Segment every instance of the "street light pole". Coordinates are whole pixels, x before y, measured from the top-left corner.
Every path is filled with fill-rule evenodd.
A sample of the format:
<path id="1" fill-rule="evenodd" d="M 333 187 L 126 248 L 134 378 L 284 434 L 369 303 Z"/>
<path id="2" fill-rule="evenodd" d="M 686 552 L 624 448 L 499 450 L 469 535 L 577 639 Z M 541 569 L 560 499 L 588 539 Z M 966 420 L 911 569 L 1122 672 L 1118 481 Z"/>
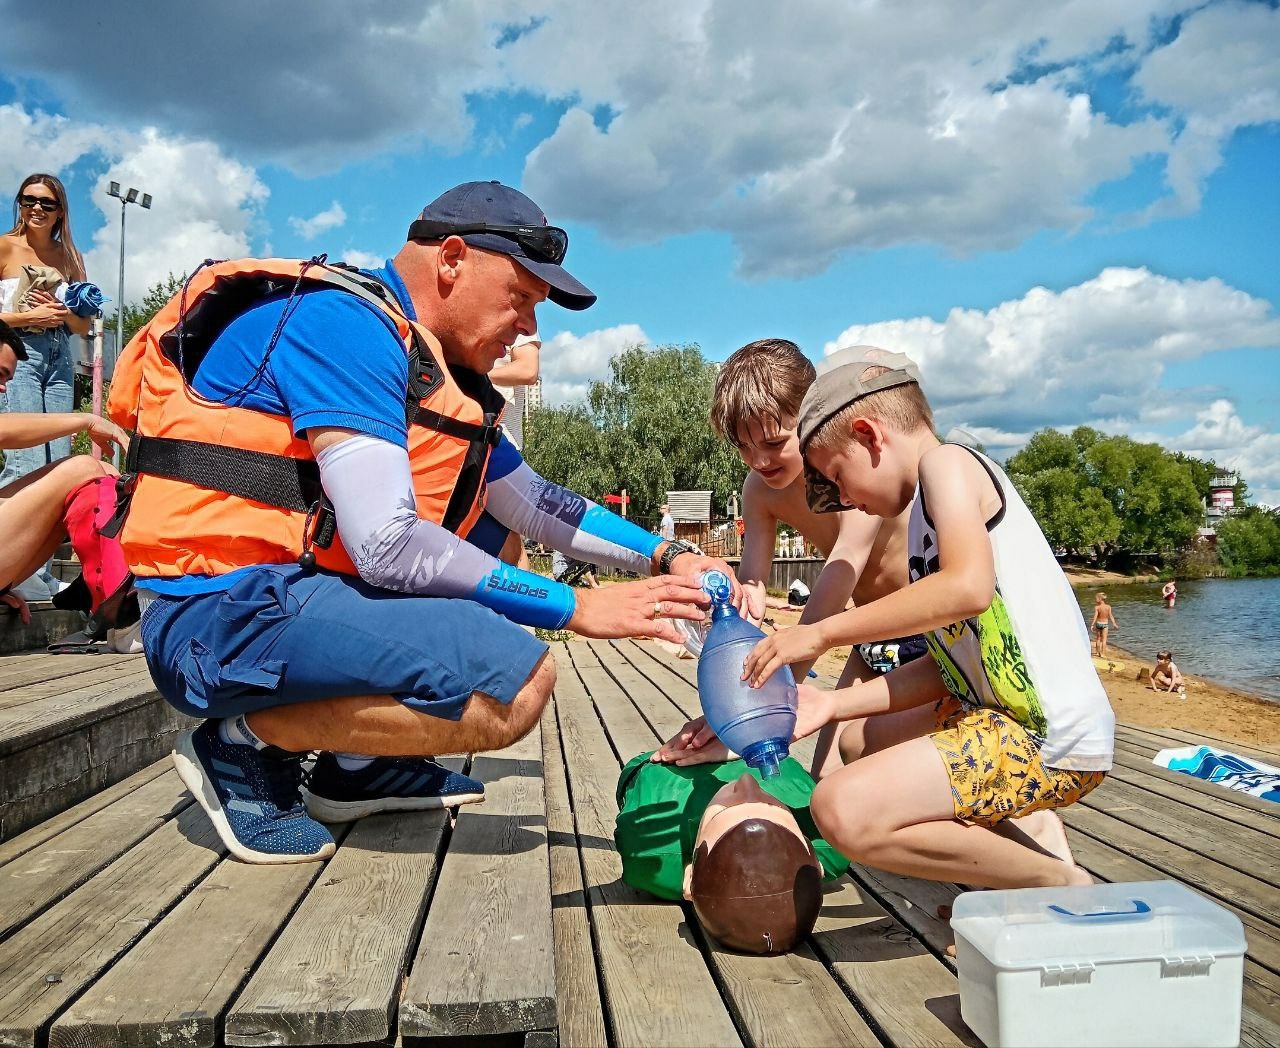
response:
<path id="1" fill-rule="evenodd" d="M 129 203 L 140 203 L 144 209 L 151 209 L 152 196 L 131 187 L 122 194 L 120 182 L 111 181 L 109 185 L 108 195 L 119 199 L 121 207 L 119 268 L 116 334 L 116 353 L 117 357 L 123 349 L 123 330 L 126 208 Z"/>

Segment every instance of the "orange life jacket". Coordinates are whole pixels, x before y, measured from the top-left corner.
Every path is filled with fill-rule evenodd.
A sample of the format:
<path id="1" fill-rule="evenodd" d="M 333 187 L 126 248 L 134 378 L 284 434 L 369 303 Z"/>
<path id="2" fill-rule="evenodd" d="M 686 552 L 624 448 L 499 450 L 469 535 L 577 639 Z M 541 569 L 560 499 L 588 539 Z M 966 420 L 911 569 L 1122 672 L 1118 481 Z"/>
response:
<path id="1" fill-rule="evenodd" d="M 209 348 L 231 321 L 268 296 L 334 287 L 376 305 L 393 321 L 411 361 L 407 395 L 408 445 L 418 515 L 465 537 L 483 509 L 487 460 L 498 439 L 502 400 L 484 375 L 446 366 L 439 343 L 425 328 L 406 319 L 392 293 L 370 277 L 326 264 L 322 258 L 307 261 L 276 259 L 206 263 L 131 341 L 116 363 L 107 409 L 112 420 L 135 432 L 119 487 L 122 502 L 115 522 L 130 571 L 141 578 L 223 574 L 248 565 L 298 562 L 348 574 L 357 573 L 336 531 L 308 440 L 295 437 L 289 417 L 208 400 L 194 391 L 190 382 Z M 334 346 L 335 358 L 359 347 Z"/>

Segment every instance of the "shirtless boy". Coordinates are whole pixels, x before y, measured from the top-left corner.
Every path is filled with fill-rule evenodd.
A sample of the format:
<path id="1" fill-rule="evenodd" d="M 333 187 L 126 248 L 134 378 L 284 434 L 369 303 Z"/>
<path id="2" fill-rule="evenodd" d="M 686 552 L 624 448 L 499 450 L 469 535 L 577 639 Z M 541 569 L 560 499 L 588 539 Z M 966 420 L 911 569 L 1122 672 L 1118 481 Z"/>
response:
<path id="1" fill-rule="evenodd" d="M 906 525 L 910 508 L 888 520 L 860 512 L 817 512 L 806 503 L 804 468 L 796 431 L 799 406 L 815 375 L 814 366 L 792 341 L 765 338 L 740 347 L 721 367 L 714 392 L 711 420 L 718 433 L 735 445 L 750 471 L 743 487 L 744 544 L 738 576 L 746 594 L 751 618 L 758 623 L 764 614 L 766 584 L 773 557 L 778 522 L 794 528 L 827 558 L 800 621 L 809 624 L 844 610 L 851 596 L 856 605 L 866 604 L 907 585 Z M 811 773 L 819 779 L 859 756 L 865 746 L 863 722 L 832 725 L 820 735 Z M 841 687 L 877 676 L 853 649 L 840 680 Z M 922 638 L 910 638 L 900 644 L 900 659 L 906 663 L 926 653 Z M 796 679 L 803 680 L 814 660 L 806 660 L 792 666 Z M 700 719 L 691 725 L 695 733 L 703 727 Z"/>
<path id="2" fill-rule="evenodd" d="M 1107 601 L 1105 592 L 1099 592 L 1095 598 L 1095 608 L 1091 625 L 1094 635 L 1094 654 L 1101 659 L 1107 657 L 1108 643 L 1108 635 L 1110 630 L 1119 628 L 1112 608 Z"/>

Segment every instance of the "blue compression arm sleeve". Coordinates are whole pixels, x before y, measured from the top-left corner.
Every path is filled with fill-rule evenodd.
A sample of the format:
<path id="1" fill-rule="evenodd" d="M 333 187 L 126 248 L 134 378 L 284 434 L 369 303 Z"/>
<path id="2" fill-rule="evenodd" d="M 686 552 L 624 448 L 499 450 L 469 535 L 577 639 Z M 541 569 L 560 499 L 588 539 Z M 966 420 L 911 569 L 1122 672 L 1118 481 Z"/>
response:
<path id="1" fill-rule="evenodd" d="M 505 564 L 443 528 L 417 516 L 408 455 L 404 448 L 383 440 L 361 434 L 325 449 L 317 458 L 324 490 L 333 504 L 341 538 L 361 577 L 374 586 L 405 593 L 472 599 L 521 624 L 553 629 L 563 628 L 574 614 L 575 602 L 571 587 Z"/>
<path id="2" fill-rule="evenodd" d="M 541 477 L 526 464 L 516 449 L 504 438 L 491 457 L 488 475 L 488 510 L 495 518 L 515 531 L 589 563 L 612 566 L 645 574 L 652 574 L 652 556 L 663 540 L 583 497 Z"/>

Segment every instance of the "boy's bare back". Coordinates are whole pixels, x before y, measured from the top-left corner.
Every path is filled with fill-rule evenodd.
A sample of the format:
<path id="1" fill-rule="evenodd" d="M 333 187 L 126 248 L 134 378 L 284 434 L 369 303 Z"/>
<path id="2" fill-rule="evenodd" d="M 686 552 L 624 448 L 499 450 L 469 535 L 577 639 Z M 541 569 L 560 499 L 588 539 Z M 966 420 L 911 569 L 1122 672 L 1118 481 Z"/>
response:
<path id="1" fill-rule="evenodd" d="M 772 489 L 753 471 L 743 486 L 743 509 L 747 535 L 758 534 L 772 538 L 779 521 L 795 529 L 828 559 L 839 549 L 840 554 L 854 562 L 855 570 L 861 565 L 851 597 L 857 605 L 868 603 L 905 586 L 908 582 L 906 540 L 909 510 L 893 518 L 885 519 L 868 515 L 854 509 L 839 513 L 815 513 L 807 504 L 803 476 L 783 489 Z"/>

